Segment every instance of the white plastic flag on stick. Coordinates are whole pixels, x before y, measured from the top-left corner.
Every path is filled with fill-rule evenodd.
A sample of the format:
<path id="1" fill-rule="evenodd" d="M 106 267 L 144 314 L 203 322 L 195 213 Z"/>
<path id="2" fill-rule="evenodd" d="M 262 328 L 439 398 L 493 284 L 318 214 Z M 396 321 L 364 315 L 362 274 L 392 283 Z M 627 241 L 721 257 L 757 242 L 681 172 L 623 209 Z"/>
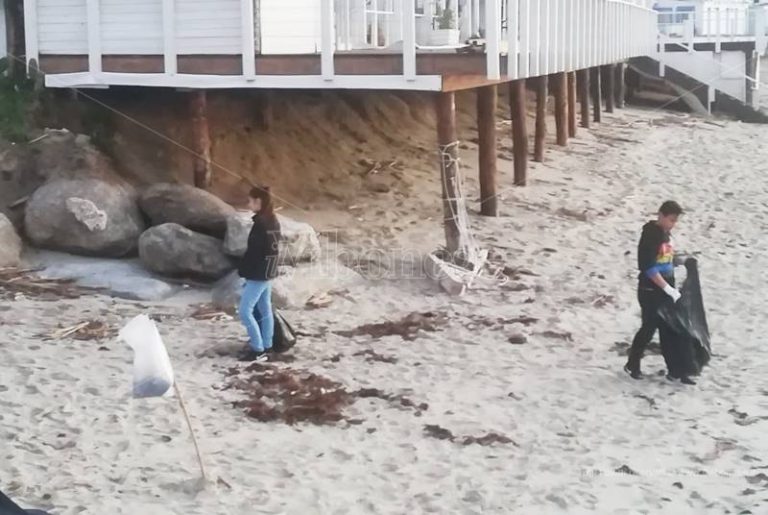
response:
<path id="1" fill-rule="evenodd" d="M 119 333 L 119 337 L 127 343 L 134 351 L 133 398 L 161 397 L 170 395 L 172 391 L 176 394 L 191 434 L 203 480 L 207 479 L 198 444 L 180 389 L 175 381 L 170 359 L 156 325 L 148 316 L 142 314 L 131 320 Z"/>

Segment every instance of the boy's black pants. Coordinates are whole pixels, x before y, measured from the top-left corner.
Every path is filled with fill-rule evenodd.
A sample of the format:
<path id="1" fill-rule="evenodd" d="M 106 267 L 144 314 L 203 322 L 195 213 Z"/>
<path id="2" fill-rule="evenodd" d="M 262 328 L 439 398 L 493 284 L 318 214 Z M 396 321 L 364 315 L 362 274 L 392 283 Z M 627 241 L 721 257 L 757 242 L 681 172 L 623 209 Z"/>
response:
<path id="1" fill-rule="evenodd" d="M 657 288 L 649 289 L 638 286 L 638 299 L 641 309 L 642 324 L 635 336 L 630 349 L 627 365 L 630 369 L 639 369 L 641 360 L 646 349 L 658 329 L 662 352 L 670 375 L 678 377 L 685 371 L 685 366 L 681 361 L 683 357 L 674 332 L 661 318 L 658 313 L 660 307 L 666 302 L 671 302 L 670 298 L 661 290 Z"/>

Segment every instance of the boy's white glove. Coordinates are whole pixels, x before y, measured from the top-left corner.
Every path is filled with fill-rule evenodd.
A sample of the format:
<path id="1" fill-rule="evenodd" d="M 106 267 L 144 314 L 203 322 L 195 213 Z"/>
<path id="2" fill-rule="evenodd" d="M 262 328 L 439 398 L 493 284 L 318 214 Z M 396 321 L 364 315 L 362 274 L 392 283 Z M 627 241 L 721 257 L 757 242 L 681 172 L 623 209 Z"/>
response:
<path id="1" fill-rule="evenodd" d="M 675 303 L 681 298 L 681 295 L 679 291 L 675 288 L 667 284 L 663 290 Z"/>

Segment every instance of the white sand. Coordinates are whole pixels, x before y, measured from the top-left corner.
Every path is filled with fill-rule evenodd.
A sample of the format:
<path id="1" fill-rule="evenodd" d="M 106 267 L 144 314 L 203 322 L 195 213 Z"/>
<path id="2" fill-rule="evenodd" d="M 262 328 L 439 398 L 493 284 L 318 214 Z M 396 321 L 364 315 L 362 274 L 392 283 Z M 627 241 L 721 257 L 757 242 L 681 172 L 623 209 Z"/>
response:
<path id="1" fill-rule="evenodd" d="M 347 513 L 737 513 L 768 513 L 768 476 L 768 421 L 767 351 L 760 330 L 768 312 L 765 301 L 768 248 L 767 127 L 724 122 L 724 128 L 682 116 L 627 109 L 562 149 L 550 148 L 547 165 L 532 165 L 530 188 L 511 188 L 511 162 L 501 160 L 504 195 L 500 219 L 473 221 L 479 241 L 505 254 L 509 265 L 526 267 L 539 275 L 522 280 L 532 289 L 487 287 L 453 300 L 418 281 L 382 282 L 354 289 L 325 309 L 289 313 L 296 325 L 308 333 L 355 327 L 429 309 L 452 315 L 444 330 L 405 343 L 399 337 L 350 339 L 332 334 L 302 339 L 292 366 L 311 369 L 354 388 L 364 386 L 407 395 L 430 406 L 421 417 L 374 399 L 360 401 L 347 411 L 363 425 L 326 427 L 258 423 L 230 406 L 240 393 L 217 390 L 235 359 L 215 354 L 241 345 L 242 331 L 236 322 L 201 322 L 189 318 L 190 308 L 179 303 L 147 306 L 100 297 L 54 302 L 20 299 L 0 306 L 0 486 L 24 505 L 45 507 L 57 514 L 164 514 Z M 620 372 L 625 358 L 614 349 L 615 342 L 630 342 L 639 320 L 635 297 L 635 246 L 639 228 L 664 198 L 677 198 L 689 210 L 677 232 L 678 247 L 701 252 L 701 271 L 715 357 L 695 388 L 671 384 L 654 374 L 664 367 L 659 355 L 643 361 L 649 379 L 636 383 Z M 171 315 L 160 326 L 200 436 L 210 474 L 231 484 L 193 493 L 197 467 L 182 419 L 174 399 L 130 400 L 131 352 L 124 344 L 73 341 L 41 341 L 40 334 L 94 317 L 118 326 L 140 312 Z M 424 186 L 425 196 L 401 206 L 367 204 L 351 240 L 401 241 L 407 249 L 429 250 L 441 241 L 437 177 Z M 437 424 L 461 436 L 498 432 L 511 437 L 517 445 L 467 446 L 426 437 L 423 425 Z M 513 318 L 524 314 L 541 319 L 531 327 L 485 327 L 478 318 Z M 352 354 L 368 347 L 399 360 L 396 364 L 370 363 Z M 529 333 L 528 344 L 511 346 L 506 339 L 519 330 Z M 545 331 L 572 333 L 572 342 L 543 335 Z M 587 214 L 587 222 L 561 214 L 560 208 Z M 468 191 L 475 195 L 476 180 L 467 165 Z M 388 218 L 406 229 L 387 235 Z M 469 166 L 476 154 L 472 147 L 463 152 Z M 639 475 L 615 474 L 625 464 Z M 739 425 L 732 409 L 749 414 Z M 602 308 L 591 304 L 602 296 L 610 297 Z M 337 353 L 343 356 L 337 364 L 326 360 Z M 335 214 L 340 224 L 349 215 Z"/>

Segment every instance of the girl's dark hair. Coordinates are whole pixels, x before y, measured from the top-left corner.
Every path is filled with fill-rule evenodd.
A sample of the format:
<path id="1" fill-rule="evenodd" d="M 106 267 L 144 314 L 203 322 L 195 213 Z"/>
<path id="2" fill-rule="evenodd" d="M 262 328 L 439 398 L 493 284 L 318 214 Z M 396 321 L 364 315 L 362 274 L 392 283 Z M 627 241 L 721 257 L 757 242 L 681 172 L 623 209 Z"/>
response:
<path id="1" fill-rule="evenodd" d="M 258 214 L 259 216 L 271 219 L 275 218 L 273 202 L 269 187 L 265 186 L 255 186 L 250 190 L 249 195 L 252 199 L 261 199 L 261 209 Z"/>

